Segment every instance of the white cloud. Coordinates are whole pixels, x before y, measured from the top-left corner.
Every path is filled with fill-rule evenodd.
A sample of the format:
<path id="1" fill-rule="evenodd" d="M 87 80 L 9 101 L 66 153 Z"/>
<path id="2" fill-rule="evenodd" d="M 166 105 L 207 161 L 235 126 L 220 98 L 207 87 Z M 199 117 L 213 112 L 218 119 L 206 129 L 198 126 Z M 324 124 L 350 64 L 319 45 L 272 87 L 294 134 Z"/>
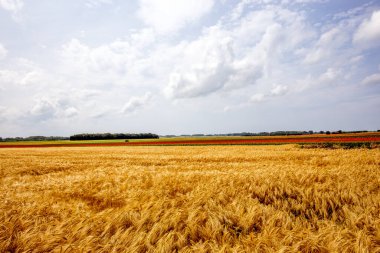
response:
<path id="1" fill-rule="evenodd" d="M 24 4 L 22 0 L 0 0 L 0 7 L 2 7 L 4 9 L 13 13 L 17 13 L 18 12 L 22 9 Z"/>
<path id="2" fill-rule="evenodd" d="M 63 116 L 67 117 L 68 118 L 74 117 L 74 116 L 78 115 L 79 112 L 78 111 L 75 107 L 70 107 L 66 108 L 63 112 Z"/>
<path id="3" fill-rule="evenodd" d="M 0 43 L 0 60 L 6 59 L 4 58 L 6 57 L 8 52 L 4 46 Z"/>
<path id="4" fill-rule="evenodd" d="M 231 20 L 235 20 L 239 19 L 242 15 L 244 11 L 247 7 L 248 6 L 252 3 L 252 0 L 243 0 L 239 2 L 231 12 L 230 16 Z"/>
<path id="5" fill-rule="evenodd" d="M 288 93 L 288 86 L 282 85 L 276 85 L 266 94 L 263 93 L 259 93 L 255 94 L 249 98 L 249 103 L 259 103 L 271 100 L 276 98 L 274 97 L 279 97 L 284 95 Z"/>
<path id="6" fill-rule="evenodd" d="M 39 84 L 44 81 L 42 80 L 46 77 L 45 76 L 41 71 L 34 70 L 34 71 L 27 72 L 22 78 L 20 81 L 20 84 L 23 85 L 34 85 Z"/>
<path id="7" fill-rule="evenodd" d="M 83 100 L 89 100 L 89 99 L 97 97 L 102 95 L 103 92 L 99 90 L 88 89 L 84 88 L 82 89 L 74 88 L 72 89 L 71 89 L 69 93 L 73 95 L 70 96 L 76 98 L 74 99 Z"/>
<path id="8" fill-rule="evenodd" d="M 66 118 L 70 118 L 74 117 L 79 114 L 79 110 L 77 108 L 74 104 L 80 104 L 80 101 L 78 101 L 74 98 L 71 97 L 77 94 L 69 95 L 73 92 L 62 93 L 55 91 L 54 94 L 49 94 L 49 96 L 41 95 L 36 97 L 33 104 L 28 112 L 24 115 L 28 120 L 41 121 L 47 121 L 53 119 L 59 119 L 61 120 Z"/>
<path id="9" fill-rule="evenodd" d="M 106 83 L 111 83 L 116 84 L 124 80 L 128 65 L 135 59 L 135 49 L 131 48 L 127 41 L 116 41 L 110 44 L 91 48 L 77 39 L 72 39 L 71 41 L 63 46 L 61 54 L 63 60 L 62 71 L 66 73 L 71 73 L 69 76 L 75 75 L 76 82 L 83 87 L 90 84 L 93 86 L 102 85 Z"/>
<path id="10" fill-rule="evenodd" d="M 331 0 L 242 0 L 237 6 L 233 12 L 243 12 L 245 8 L 246 8 L 251 5 L 258 6 L 256 5 L 261 5 L 265 6 L 270 5 L 283 5 L 283 6 L 300 4 L 319 3 L 326 3 L 330 1 Z"/>
<path id="11" fill-rule="evenodd" d="M 175 70 L 171 71 L 169 82 L 164 92 L 169 98 L 186 98 L 204 96 L 221 90 L 230 91 L 254 85 L 262 78 L 272 78 L 272 71 L 276 71 L 275 65 L 280 61 L 284 54 L 293 54 L 297 46 L 311 36 L 301 15 L 291 11 L 274 7 L 252 12 L 231 26 L 227 21 L 205 30 L 199 38 L 191 42 L 183 43 L 182 49 L 176 58 L 180 59 Z"/>
<path id="12" fill-rule="evenodd" d="M 4 106 L 0 106 L 0 120 L 3 121 L 7 119 L 8 113 L 8 108 Z"/>
<path id="13" fill-rule="evenodd" d="M 312 3 L 326 3 L 330 0 L 282 0 L 283 5 L 284 4 L 295 3 L 303 4 Z"/>
<path id="14" fill-rule="evenodd" d="M 311 49 L 306 56 L 304 62 L 310 64 L 317 63 L 322 60 L 326 59 L 328 57 L 332 57 L 335 51 L 335 49 L 341 47 L 348 39 L 347 33 L 340 28 L 341 27 L 336 26 L 327 31 L 322 34 L 319 39 L 314 48 Z"/>
<path id="15" fill-rule="evenodd" d="M 193 97 L 206 95 L 222 88 L 229 78 L 233 70 L 233 53 L 231 47 L 231 39 L 216 29 L 215 29 L 200 39 L 186 45 L 183 52 L 183 56 L 179 56 L 183 61 L 182 66 L 170 74 L 170 78 L 169 83 L 165 90 L 166 95 L 169 97 L 175 97 L 179 98 L 184 97 Z"/>
<path id="16" fill-rule="evenodd" d="M 339 12 L 333 15 L 333 20 L 348 19 L 346 18 L 351 19 L 357 17 L 359 17 L 365 13 L 368 8 L 371 8 L 371 2 L 368 2 L 353 8 Z"/>
<path id="17" fill-rule="evenodd" d="M 174 32 L 180 29 L 186 25 L 195 22 L 203 16 L 210 11 L 214 4 L 214 0 L 195 1 L 181 0 L 140 0 L 139 3 L 140 7 L 138 14 L 144 23 L 154 28 L 157 32 L 161 33 Z"/>
<path id="18" fill-rule="evenodd" d="M 57 104 L 56 102 L 46 98 L 40 98 L 42 99 L 38 99 L 29 112 L 31 116 L 37 120 L 47 120 L 54 117 L 57 111 Z"/>
<path id="19" fill-rule="evenodd" d="M 149 28 L 144 28 L 146 29 L 141 29 L 131 34 L 131 43 L 137 47 L 138 48 L 142 48 L 147 47 L 153 44 L 156 40 L 156 36 L 155 31 Z"/>
<path id="20" fill-rule="evenodd" d="M 267 97 L 263 94 L 259 93 L 257 94 L 256 94 L 252 96 L 251 95 L 250 102 L 252 103 L 256 103 L 263 102 L 266 98 Z"/>
<path id="21" fill-rule="evenodd" d="M 0 70 L 0 85 L 4 85 L 10 83 L 12 83 L 19 78 L 19 73 L 15 71 L 9 70 Z"/>
<path id="22" fill-rule="evenodd" d="M 320 76 L 319 80 L 323 82 L 330 82 L 335 80 L 340 77 L 341 77 L 342 73 L 341 69 L 329 68 Z"/>
<path id="23" fill-rule="evenodd" d="M 90 114 L 90 118 L 101 118 L 112 115 L 115 110 L 111 109 L 113 108 L 100 108 L 95 111 L 91 113 Z"/>
<path id="24" fill-rule="evenodd" d="M 49 83 L 49 75 L 39 66 L 29 60 L 22 58 L 15 59 L 8 60 L 9 69 L 0 69 L 0 87 L 2 86 L 6 87 L 12 85 L 31 86 L 29 87 L 34 88 L 41 87 Z M 56 80 L 56 78 L 53 79 Z"/>
<path id="25" fill-rule="evenodd" d="M 364 56 L 362 55 L 359 55 L 355 56 L 350 59 L 350 63 L 351 63 L 355 64 L 360 62 L 364 60 Z"/>
<path id="26" fill-rule="evenodd" d="M 139 120 L 149 120 L 148 113 L 162 110 L 171 115 L 181 115 L 185 107 L 190 120 L 199 120 L 199 107 L 209 116 L 225 107 L 225 111 L 240 110 L 236 117 L 244 110 L 255 111 L 253 103 L 265 102 L 255 108 L 259 110 L 268 110 L 290 98 L 301 106 L 308 104 L 311 97 L 316 101 L 322 99 L 327 87 L 336 104 L 350 91 L 338 93 L 336 89 L 354 89 L 358 83 L 373 85 L 379 84 L 379 71 L 362 79 L 362 73 L 378 64 L 375 54 L 363 51 L 368 43 L 376 47 L 378 11 L 373 12 L 373 4 L 354 11 L 343 9 L 347 13 L 336 16 L 332 7 L 322 18 L 318 4 L 305 7 L 307 3 L 322 1 L 306 0 L 285 1 L 279 0 L 250 0 L 218 2 L 214 0 L 198 1 L 154 1 L 142 0 L 136 3 L 112 6 L 114 16 L 105 19 L 100 8 L 117 1 L 105 0 L 85 0 L 79 5 L 93 8 L 86 18 L 103 20 L 101 28 L 96 21 L 74 29 L 69 27 L 50 33 L 43 49 L 43 57 L 37 57 L 36 47 L 22 45 L 34 37 L 37 30 L 43 40 L 49 26 L 35 21 L 26 23 L 25 40 L 20 41 L 17 32 L 8 35 L 6 49 L 0 45 L 0 84 L 0 104 L 6 106 L 7 115 L 14 114 L 13 119 L 20 118 L 21 125 L 27 122 L 47 121 L 52 124 L 71 123 L 93 125 L 96 121 L 102 128 L 115 127 L 107 120 L 93 119 L 104 117 L 125 124 L 127 118 L 123 114 L 132 114 L 147 105 L 160 104 L 160 109 L 153 106 L 139 114 Z M 66 17 L 77 19 L 63 8 L 62 16 L 56 16 L 70 25 Z M 35 8 L 25 8 L 25 15 L 33 14 L 40 7 L 36 4 Z M 18 61 L 15 57 L 24 54 L 36 63 L 25 60 Z M 67 39 L 59 52 L 54 51 L 62 39 Z M 343 78 L 346 85 L 330 85 Z M 178 125 L 178 131 L 188 131 L 188 126 Z M 97 31 L 101 30 L 107 33 L 100 40 Z M 360 90 L 364 93 L 372 88 L 363 85 Z M 47 10 L 38 18 L 45 21 Z M 80 37 L 80 30 L 86 31 L 86 36 Z M 150 94 L 164 94 L 152 99 Z M 141 19 L 147 26 L 141 30 Z M 73 4 L 67 4 L 68 8 L 72 10 Z M 16 12 L 23 14 L 21 7 Z M 13 129 L 8 125 L 2 128 Z"/>
<path id="27" fill-rule="evenodd" d="M 359 27 L 355 34 L 354 33 L 353 42 L 356 44 L 358 44 L 364 47 L 375 47 L 380 45 L 380 10 L 373 12 L 370 19 L 364 20 Z"/>
<path id="28" fill-rule="evenodd" d="M 132 97 L 124 106 L 122 109 L 122 113 L 129 113 L 127 114 L 133 113 L 140 109 L 144 107 L 149 103 L 152 98 L 151 92 L 150 94 L 149 92 L 144 95 L 139 97 L 137 96 Z"/>
<path id="29" fill-rule="evenodd" d="M 19 119 L 20 115 L 20 109 L 15 106 L 4 106 L 0 105 L 0 128 L 1 130 L 3 123 L 5 126 L 5 123 L 10 122 L 14 127 L 13 123 Z M 2 129 L 2 133 L 4 130 L 6 129 Z"/>
<path id="30" fill-rule="evenodd" d="M 366 77 L 366 78 L 363 79 L 361 83 L 365 85 L 380 85 L 380 73 L 376 73 Z"/>
<path id="31" fill-rule="evenodd" d="M 94 8 L 98 7 L 105 4 L 112 4 L 113 2 L 113 0 L 86 0 L 86 3 L 85 3 L 87 7 Z"/>
<path id="32" fill-rule="evenodd" d="M 288 91 L 288 87 L 284 85 L 277 85 L 270 91 L 270 95 L 275 96 L 280 96 L 285 95 Z"/>
<path id="33" fill-rule="evenodd" d="M 91 85 L 92 86 L 101 86 L 106 84 L 119 85 L 138 85 L 141 78 L 146 78 L 141 74 L 149 69 L 151 62 L 148 58 L 152 57 L 146 54 L 147 50 L 152 46 L 155 40 L 155 35 L 153 31 L 149 29 L 143 29 L 130 35 L 130 37 L 122 39 L 118 39 L 109 43 L 98 46 L 92 47 L 75 38 L 62 46 L 61 54 L 62 62 L 61 71 L 65 72 L 68 76 L 75 76 L 75 80 L 71 80 L 81 86 Z"/>

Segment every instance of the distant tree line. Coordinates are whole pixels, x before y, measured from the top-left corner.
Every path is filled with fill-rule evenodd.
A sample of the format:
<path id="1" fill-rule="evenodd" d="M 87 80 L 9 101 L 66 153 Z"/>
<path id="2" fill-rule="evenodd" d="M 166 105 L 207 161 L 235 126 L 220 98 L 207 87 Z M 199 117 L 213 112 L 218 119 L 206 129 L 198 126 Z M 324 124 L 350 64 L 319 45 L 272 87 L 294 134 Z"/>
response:
<path id="1" fill-rule="evenodd" d="M 368 132 L 367 130 L 357 131 L 344 131 L 340 130 L 336 131 L 316 131 L 310 130 L 308 131 L 278 131 L 270 132 L 250 133 L 245 132 L 241 133 L 237 133 L 227 134 L 227 136 L 278 136 L 297 135 L 302 135 L 321 134 L 333 134 L 352 133 L 359 133 Z"/>
<path id="2" fill-rule="evenodd" d="M 311 131 L 284 131 L 266 132 L 261 132 L 257 133 L 247 132 L 234 133 L 220 134 L 216 134 L 212 136 L 278 136 L 295 135 L 299 135 L 314 134 L 314 131 L 309 130 Z M 206 135 L 197 134 L 195 135 L 191 135 L 194 136 L 204 136 Z"/>
<path id="3" fill-rule="evenodd" d="M 9 142 L 26 141 L 52 141 L 65 140 L 69 140 L 69 138 L 68 137 L 54 136 L 30 136 L 28 137 L 17 137 L 1 138 L 0 136 L 0 142 Z"/>
<path id="4" fill-rule="evenodd" d="M 296 135 L 300 135 L 321 134 L 325 134 L 329 135 L 332 134 L 353 133 L 361 133 L 368 132 L 367 130 L 355 131 L 344 131 L 340 130 L 336 131 L 316 131 L 311 130 L 307 131 L 283 131 L 265 132 L 261 132 L 257 133 L 249 132 L 229 133 L 225 134 L 196 134 L 188 135 L 184 134 L 178 136 L 183 137 L 194 137 L 213 136 L 279 136 Z M 165 135 L 162 137 L 179 137 L 176 135 Z"/>
<path id="5" fill-rule="evenodd" d="M 158 139 L 159 137 L 158 135 L 150 133 L 99 133 L 85 133 L 83 134 L 78 134 L 70 136 L 69 140 L 101 140 L 120 139 Z"/>
<path id="6" fill-rule="evenodd" d="M 73 135 L 69 137 L 55 136 L 40 136 L 18 137 L 12 137 L 4 138 L 0 137 L 0 142 L 32 141 L 47 141 L 70 140 L 95 140 L 118 139 L 156 139 L 160 137 L 156 134 L 148 133 L 118 133 L 114 134 L 108 133 L 85 133 L 83 134 L 79 134 Z M 215 136 L 276 136 L 316 134 L 325 134 L 330 135 L 330 134 L 353 133 L 363 133 L 370 132 L 366 130 L 354 131 L 344 131 L 340 130 L 336 131 L 311 131 L 285 131 L 263 132 L 256 133 L 246 132 L 235 133 L 219 134 L 208 134 L 176 135 L 164 135 L 161 137 L 192 137 Z M 378 129 L 377 132 L 380 132 Z"/>

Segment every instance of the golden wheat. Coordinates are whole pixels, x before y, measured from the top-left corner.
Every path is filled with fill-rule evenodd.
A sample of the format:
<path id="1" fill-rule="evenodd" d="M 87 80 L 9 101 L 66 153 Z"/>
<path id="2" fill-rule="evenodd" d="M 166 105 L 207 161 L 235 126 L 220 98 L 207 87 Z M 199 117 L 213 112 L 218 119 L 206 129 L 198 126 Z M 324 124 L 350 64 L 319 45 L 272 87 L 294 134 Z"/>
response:
<path id="1" fill-rule="evenodd" d="M 308 149 L 303 150 L 291 145 L 276 146 L 136 147 L 0 149 L 0 224 L 0 252 L 227 252 L 380 252 L 380 149 L 334 150 Z"/>

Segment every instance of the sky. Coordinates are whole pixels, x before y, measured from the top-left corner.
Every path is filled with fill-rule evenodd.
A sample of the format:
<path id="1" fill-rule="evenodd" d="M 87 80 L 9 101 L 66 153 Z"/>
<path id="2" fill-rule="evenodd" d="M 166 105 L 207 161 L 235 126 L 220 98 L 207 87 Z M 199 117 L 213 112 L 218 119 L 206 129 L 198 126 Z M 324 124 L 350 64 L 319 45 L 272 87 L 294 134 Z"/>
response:
<path id="1" fill-rule="evenodd" d="M 293 130 L 380 130 L 380 1 L 346 0 L 157 0 L 0 0 L 0 137 L 43 135 L 69 136 L 73 134 L 95 132 L 131 133 L 150 132 L 158 134 L 207 134 Z"/>

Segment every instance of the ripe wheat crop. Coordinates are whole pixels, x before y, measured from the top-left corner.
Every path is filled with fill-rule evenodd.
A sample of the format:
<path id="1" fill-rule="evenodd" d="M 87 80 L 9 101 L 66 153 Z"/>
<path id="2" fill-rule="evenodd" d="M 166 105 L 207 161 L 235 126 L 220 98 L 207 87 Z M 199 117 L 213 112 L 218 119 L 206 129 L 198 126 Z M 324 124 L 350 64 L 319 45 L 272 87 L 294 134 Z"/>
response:
<path id="1" fill-rule="evenodd" d="M 278 146 L 215 146 L 143 147 L 99 147 L 0 149 L 0 252 L 211 252 L 380 252 L 380 149 L 332 149 L 301 149 L 292 145 Z"/>

